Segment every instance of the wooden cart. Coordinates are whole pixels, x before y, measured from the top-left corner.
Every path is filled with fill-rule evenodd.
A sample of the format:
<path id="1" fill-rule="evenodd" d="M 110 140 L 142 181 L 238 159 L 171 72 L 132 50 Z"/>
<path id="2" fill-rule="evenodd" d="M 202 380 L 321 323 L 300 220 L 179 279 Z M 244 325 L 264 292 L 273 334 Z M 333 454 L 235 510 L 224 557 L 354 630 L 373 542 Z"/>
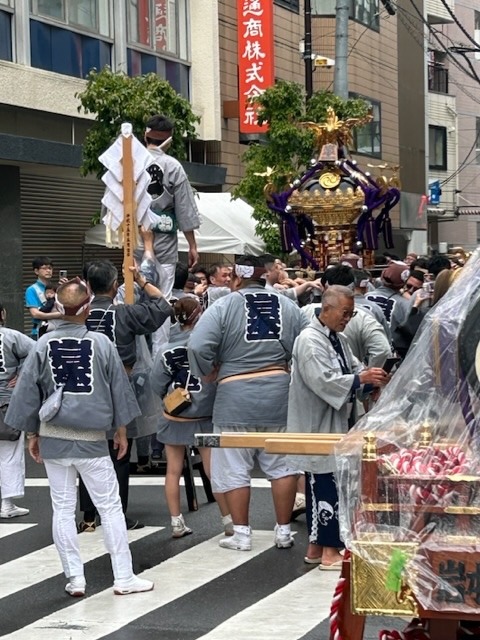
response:
<path id="1" fill-rule="evenodd" d="M 411 477 L 386 474 L 378 462 L 382 454 L 395 452 L 395 445 L 383 443 L 378 436 L 358 433 L 358 438 L 363 440 L 361 467 L 361 493 L 357 515 L 365 522 L 375 526 L 386 512 L 407 515 L 412 533 L 422 531 L 430 518 L 455 518 L 456 536 L 432 536 L 420 545 L 416 542 L 392 539 L 375 533 L 361 534 L 352 546 L 362 551 L 362 555 L 346 554 L 341 574 L 342 592 L 337 602 L 336 633 L 332 632 L 329 640 L 363 640 L 366 615 L 386 615 L 418 617 L 426 621 L 431 640 L 456 640 L 460 620 L 480 621 L 480 527 L 474 517 L 480 514 L 480 508 L 470 505 L 473 492 L 480 488 L 480 478 L 470 477 L 428 479 L 429 483 L 451 482 L 455 487 L 455 500 L 450 504 L 412 504 L 405 501 L 405 484 L 415 482 L 421 486 L 426 479 L 420 476 Z M 318 455 L 331 455 L 342 436 L 336 435 L 293 433 L 224 433 L 198 436 L 197 446 L 264 448 L 267 453 Z M 429 591 L 429 597 L 421 605 L 415 596 L 415 585 L 404 584 L 398 593 L 385 590 L 386 566 L 394 548 L 400 549 L 409 557 L 415 556 L 415 561 L 428 563 L 441 578 Z M 431 446 L 428 430 L 423 429 L 418 447 Z M 451 592 L 441 586 L 450 581 L 453 588 Z M 379 562 L 369 563 L 367 557 L 376 557 Z M 459 601 L 458 593 L 464 598 Z"/>

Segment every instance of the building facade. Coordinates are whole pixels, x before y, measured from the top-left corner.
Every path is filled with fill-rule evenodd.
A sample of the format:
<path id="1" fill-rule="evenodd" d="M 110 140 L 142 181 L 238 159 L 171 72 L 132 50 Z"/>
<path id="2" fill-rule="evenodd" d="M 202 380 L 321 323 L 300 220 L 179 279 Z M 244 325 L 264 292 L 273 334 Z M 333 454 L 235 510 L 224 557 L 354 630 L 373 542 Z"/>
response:
<path id="1" fill-rule="evenodd" d="M 76 94 L 84 88 L 86 75 L 90 69 L 108 65 L 114 70 L 133 75 L 155 72 L 191 102 L 193 109 L 201 118 L 197 140 L 189 144 L 189 162 L 183 163 L 191 181 L 199 190 L 222 191 L 234 186 L 242 175 L 242 154 L 245 149 L 240 143 L 238 119 L 231 110 L 224 113 L 224 104 L 238 100 L 236 0 L 80 0 L 74 3 L 67 0 L 0 0 L 0 220 L 5 231 L 0 238 L 0 244 L 5 266 L 0 279 L 0 299 L 8 306 L 10 326 L 21 329 L 27 322 L 23 307 L 23 291 L 32 281 L 31 261 L 35 255 L 51 255 L 57 268 L 66 268 L 70 274 L 80 273 L 84 255 L 82 249 L 84 233 L 99 208 L 103 187 L 93 178 L 80 178 L 82 144 L 92 118 L 79 112 Z M 274 4 L 276 77 L 297 81 L 303 72 L 298 46 L 303 22 L 303 8 L 297 0 L 276 0 Z"/>
<path id="2" fill-rule="evenodd" d="M 0 300 L 9 307 L 11 327 L 24 327 L 23 290 L 32 281 L 31 260 L 37 254 L 51 255 L 58 267 L 79 274 L 85 254 L 82 249 L 84 233 L 98 209 L 103 188 L 93 177 L 80 178 L 82 144 L 92 119 L 79 111 L 77 93 L 83 90 L 88 70 L 105 66 L 132 75 L 155 72 L 191 101 L 193 110 L 201 117 L 197 140 L 190 144 L 185 167 L 193 184 L 202 191 L 230 191 L 243 175 L 242 155 L 246 148 L 239 127 L 238 45 L 237 0 L 22 0 L 0 0 L 0 217 L 5 233 L 0 236 L 0 243 L 5 266 L 0 279 Z M 476 218 L 461 217 L 450 224 L 425 201 L 430 181 L 442 182 L 442 208 L 449 210 L 476 202 L 476 164 L 473 159 L 471 131 L 479 131 L 475 97 L 467 101 L 469 89 L 461 77 L 456 80 L 428 27 L 455 29 L 455 25 L 442 0 L 397 0 L 392 14 L 380 0 L 351 1 L 348 39 L 348 85 L 350 95 L 364 97 L 371 103 L 374 121 L 356 133 L 356 158 L 363 165 L 401 167 L 402 201 L 393 213 L 397 252 L 409 249 L 425 252 L 428 243 L 436 246 L 444 240 L 466 244 L 462 238 L 478 238 Z M 273 0 L 274 77 L 303 83 L 306 70 L 299 47 L 304 35 L 304 0 Z M 335 58 L 335 0 L 312 0 L 312 48 L 315 54 Z M 479 14 L 471 7 L 459 5 L 454 9 L 473 34 L 480 25 Z M 314 90 L 333 87 L 333 71 L 319 67 L 313 74 Z M 457 102 L 461 83 L 464 87 L 460 111 Z M 453 177 L 459 160 L 463 170 Z M 430 230 L 427 240 L 427 212 Z M 453 0 L 446 3 L 453 10 Z"/>
<path id="3" fill-rule="evenodd" d="M 480 51 L 475 51 L 480 41 L 480 1 L 467 2 L 455 0 L 455 15 L 459 25 L 449 15 L 451 22 L 447 25 L 445 46 L 450 48 L 451 56 L 444 55 L 444 65 L 448 71 L 449 91 L 456 96 L 455 114 L 457 121 L 448 123 L 446 138 L 448 142 L 456 143 L 456 173 L 447 175 L 446 180 L 455 188 L 452 197 L 452 207 L 458 217 L 453 221 L 439 224 L 439 240 L 451 246 L 463 246 L 469 250 L 476 248 L 480 242 L 480 120 L 479 116 L 480 80 L 474 76 L 479 72 Z M 473 73 L 468 61 L 473 66 Z"/>

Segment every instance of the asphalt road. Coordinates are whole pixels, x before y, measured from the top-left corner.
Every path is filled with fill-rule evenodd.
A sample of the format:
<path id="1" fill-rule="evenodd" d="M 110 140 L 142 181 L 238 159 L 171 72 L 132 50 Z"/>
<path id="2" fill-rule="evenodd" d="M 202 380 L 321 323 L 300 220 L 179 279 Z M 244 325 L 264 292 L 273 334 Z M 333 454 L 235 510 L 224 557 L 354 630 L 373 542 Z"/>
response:
<path id="1" fill-rule="evenodd" d="M 182 539 L 171 539 L 163 489 L 163 476 L 132 476 L 129 516 L 144 522 L 147 527 L 129 533 L 136 572 L 155 580 L 155 590 L 150 593 L 119 597 L 112 594 L 112 577 L 109 559 L 104 550 L 100 526 L 95 533 L 80 534 L 81 547 L 86 566 L 87 597 L 74 600 L 64 593 L 65 580 L 51 537 L 51 510 L 47 484 L 43 468 L 28 460 L 26 497 L 20 503 L 30 508 L 29 516 L 0 522 L 0 636 L 20 640 L 95 640 L 101 638 L 122 640 L 328 640 L 330 601 L 339 576 L 334 572 L 323 572 L 302 563 L 306 544 L 306 525 L 304 515 L 292 527 L 297 530 L 295 547 L 280 551 L 273 546 L 273 512 L 269 490 L 265 481 L 256 478 L 252 497 L 251 522 L 254 532 L 252 552 L 236 552 L 218 548 L 220 522 L 216 504 L 207 504 L 203 488 L 198 487 L 199 511 L 188 513 L 185 499 L 184 516 L 195 533 Z M 401 629 L 405 623 L 391 619 L 373 618 L 368 621 L 365 640 L 376 640 L 381 628 Z"/>

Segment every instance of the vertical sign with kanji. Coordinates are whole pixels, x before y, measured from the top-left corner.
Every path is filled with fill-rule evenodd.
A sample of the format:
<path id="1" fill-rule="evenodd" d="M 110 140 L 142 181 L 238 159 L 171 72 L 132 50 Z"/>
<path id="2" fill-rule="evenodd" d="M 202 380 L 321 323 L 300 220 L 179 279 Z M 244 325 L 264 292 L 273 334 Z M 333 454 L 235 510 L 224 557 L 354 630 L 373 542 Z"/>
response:
<path id="1" fill-rule="evenodd" d="M 273 28 L 273 0 L 237 0 L 238 30 L 238 58 L 239 80 L 239 133 L 250 134 L 266 132 L 267 125 L 259 126 L 255 107 L 250 102 L 251 98 L 260 95 L 270 86 L 274 84 L 274 51 Z"/>
<path id="2" fill-rule="evenodd" d="M 167 14 L 167 0 L 156 0 L 155 5 L 155 47 L 156 51 L 166 51 L 168 47 L 167 36 L 167 23 L 168 19 Z"/>

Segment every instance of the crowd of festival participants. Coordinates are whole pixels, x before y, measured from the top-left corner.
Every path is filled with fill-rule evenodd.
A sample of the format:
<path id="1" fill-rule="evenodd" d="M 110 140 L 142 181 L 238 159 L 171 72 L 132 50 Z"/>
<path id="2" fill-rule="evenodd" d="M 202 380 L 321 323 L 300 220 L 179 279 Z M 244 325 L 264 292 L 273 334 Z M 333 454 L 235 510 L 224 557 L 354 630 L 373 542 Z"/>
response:
<path id="1" fill-rule="evenodd" d="M 144 526 L 128 515 L 128 483 L 132 445 L 135 441 L 139 470 L 144 470 L 165 454 L 167 466 L 164 490 L 174 539 L 193 533 L 181 512 L 180 485 L 186 447 L 195 446 L 195 435 L 216 432 L 278 432 L 345 433 L 373 404 L 407 352 L 424 317 L 458 275 L 466 258 L 460 250 L 454 257 L 385 256 L 388 263 L 377 280 L 369 272 L 351 266 L 349 259 L 331 266 L 317 279 L 300 278 L 275 256 L 242 256 L 232 265 L 199 266 L 194 230 L 200 226 L 194 198 L 181 165 L 159 148 L 171 135 L 171 123 L 158 115 L 147 124 L 145 142 L 161 170 L 152 172 L 151 195 L 160 212 L 174 211 L 176 226 L 173 234 L 161 229 L 142 229 L 136 266 L 130 267 L 135 283 L 135 302 L 127 305 L 116 267 L 106 259 L 88 263 L 79 277 L 54 279 L 52 259 L 40 255 L 32 264 L 37 281 L 26 291 L 26 305 L 33 319 L 31 338 L 7 327 L 6 311 L 0 304 L 0 405 L 4 434 L 11 430 L 11 439 L 0 439 L 1 519 L 23 516 L 30 511 L 14 501 L 24 496 L 25 444 L 36 462 L 44 464 L 49 481 L 53 513 L 53 537 L 67 581 L 65 591 L 76 598 L 85 594 L 86 580 L 78 543 L 78 532 L 86 535 L 100 524 L 111 559 L 115 594 L 124 595 L 152 590 L 154 583 L 134 575 L 126 530 Z M 334 456 L 291 456 L 267 454 L 260 448 L 199 448 L 218 506 L 219 545 L 227 551 L 248 551 L 256 544 L 249 518 L 251 472 L 257 464 L 271 484 L 273 540 L 277 549 L 289 549 L 294 543 L 293 521 L 305 512 L 308 532 L 304 561 L 323 570 L 340 571 L 344 546 L 339 533 Z M 189 242 L 189 264 L 177 263 L 177 227 Z M 76 522 L 78 493 L 82 520 Z"/>

